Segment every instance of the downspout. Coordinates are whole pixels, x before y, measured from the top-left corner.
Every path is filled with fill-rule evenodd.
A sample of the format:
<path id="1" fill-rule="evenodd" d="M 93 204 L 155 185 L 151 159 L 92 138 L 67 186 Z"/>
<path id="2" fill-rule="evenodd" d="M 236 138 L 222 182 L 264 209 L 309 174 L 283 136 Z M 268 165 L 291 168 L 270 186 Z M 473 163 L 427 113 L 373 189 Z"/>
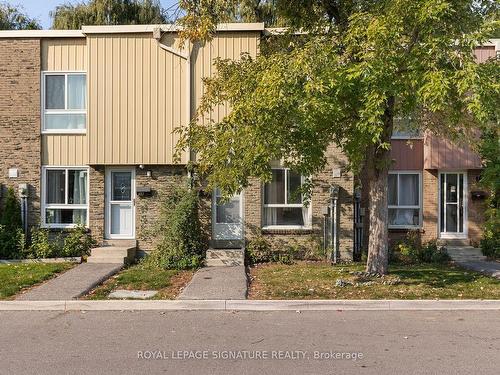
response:
<path id="1" fill-rule="evenodd" d="M 331 260 L 334 265 L 338 262 L 338 235 L 337 231 L 338 221 L 338 210 L 337 206 L 339 194 L 340 187 L 337 185 L 332 185 L 330 188 L 330 200 L 331 232 L 330 243 L 332 251 Z"/>
<path id="2" fill-rule="evenodd" d="M 186 60 L 185 85 L 186 83 L 186 117 L 188 122 L 188 126 L 190 126 L 192 118 L 191 107 L 191 65 L 192 45 L 190 41 L 188 41 L 187 49 L 187 53 L 172 47 L 166 45 L 161 43 L 161 39 L 162 33 L 161 27 L 158 27 L 153 30 L 153 36 L 156 40 L 159 47 L 185 60 Z M 193 179 L 192 172 L 189 165 L 188 172 L 187 170 L 188 175 L 189 187 L 191 188 L 193 184 Z M 191 149 L 190 148 L 187 150 L 188 154 L 188 165 L 193 161 Z"/>

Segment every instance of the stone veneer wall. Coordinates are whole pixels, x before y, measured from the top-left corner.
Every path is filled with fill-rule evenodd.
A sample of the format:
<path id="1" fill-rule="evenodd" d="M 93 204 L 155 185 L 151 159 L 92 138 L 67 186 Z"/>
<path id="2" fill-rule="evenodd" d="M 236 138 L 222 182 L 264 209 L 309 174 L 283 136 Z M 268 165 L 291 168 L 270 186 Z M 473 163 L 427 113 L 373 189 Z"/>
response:
<path id="1" fill-rule="evenodd" d="M 313 177 L 314 186 L 311 199 L 312 211 L 312 230 L 262 230 L 262 204 L 263 194 L 262 183 L 254 178 L 243 194 L 245 229 L 245 239 L 249 241 L 259 235 L 265 236 L 275 247 L 290 245 L 316 246 L 321 244 L 323 236 L 323 208 L 329 206 L 329 189 L 331 184 L 337 184 L 341 187 L 339 199 L 339 247 L 342 259 L 352 260 L 353 246 L 353 202 L 354 180 L 352 174 L 346 171 L 347 160 L 338 148 L 333 144 L 327 148 L 327 164 L 324 170 Z M 334 168 L 342 168 L 342 174 L 340 178 L 333 178 L 333 172 Z"/>
<path id="2" fill-rule="evenodd" d="M 0 196 L 5 196 L 6 187 L 14 187 L 17 195 L 19 183 L 27 183 L 29 188 L 28 209 L 28 221 L 30 226 L 38 224 L 40 219 L 40 181 L 41 159 L 40 112 L 40 39 L 8 39 L 0 39 L 0 182 L 3 186 Z M 8 178 L 8 168 L 18 168 L 19 178 Z"/>
<path id="3" fill-rule="evenodd" d="M 138 244 L 138 249 L 142 251 L 149 251 L 153 249 L 155 245 L 155 236 L 153 233 L 156 224 L 161 212 L 161 202 L 169 191 L 178 186 L 187 186 L 187 176 L 185 168 L 178 166 L 147 166 L 143 169 L 135 168 L 136 176 L 136 187 L 151 187 L 152 192 L 151 196 L 140 197 L 136 196 L 135 214 L 136 224 L 136 237 Z M 103 241 L 105 236 L 105 166 L 92 166 L 89 173 L 90 183 L 89 225 L 93 236 L 99 243 Z M 149 169 L 152 173 L 151 177 L 146 176 Z"/>
<path id="4" fill-rule="evenodd" d="M 136 237 L 138 241 L 138 249 L 145 251 L 149 251 L 153 250 L 156 243 L 157 236 L 153 232 L 156 226 L 162 210 L 162 200 L 165 199 L 166 195 L 174 189 L 180 186 L 187 187 L 187 174 L 186 169 L 181 166 L 147 166 L 143 169 L 136 168 L 136 187 L 151 187 L 152 191 L 152 196 L 136 197 Z M 151 177 L 146 176 L 148 169 L 152 172 Z"/>

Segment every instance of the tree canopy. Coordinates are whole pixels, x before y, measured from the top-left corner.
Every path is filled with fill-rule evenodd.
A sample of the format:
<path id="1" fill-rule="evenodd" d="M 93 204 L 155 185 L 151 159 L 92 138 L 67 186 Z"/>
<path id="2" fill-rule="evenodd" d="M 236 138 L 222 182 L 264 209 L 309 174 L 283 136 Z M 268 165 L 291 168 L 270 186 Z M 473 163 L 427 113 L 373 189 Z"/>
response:
<path id="1" fill-rule="evenodd" d="M 487 40 L 498 27 L 498 2 L 467 0 L 392 0 L 308 1 L 276 0 L 274 6 L 276 17 L 290 27 L 283 34 L 270 36 L 262 44 L 262 53 L 255 58 L 243 56 L 240 61 L 220 60 L 216 61 L 217 75 L 205 81 L 206 91 L 196 119 L 189 128 L 184 129 L 180 148 L 192 147 L 197 153 L 197 168 L 212 186 L 217 186 L 229 196 L 247 185 L 250 177 L 258 177 L 267 181 L 271 178 L 270 160 L 283 160 L 288 166 L 305 175 L 312 175 L 325 167 L 325 149 L 332 141 L 338 144 L 349 158 L 354 172 L 366 167 L 369 178 L 369 216 L 370 226 L 367 271 L 387 273 L 387 177 L 390 164 L 390 142 L 395 120 L 410 119 L 411 127 L 444 135 L 452 139 L 470 139 L 477 128 L 491 126 L 491 118 L 498 127 L 498 105 L 500 98 L 499 61 L 493 60 L 479 65 L 474 58 L 474 48 Z M 187 15 L 179 21 L 185 28 L 183 36 L 195 41 L 212 37 L 217 23 L 230 19 L 238 0 L 180 1 Z M 229 102 L 232 112 L 217 124 L 199 120 L 222 102 Z"/>
<path id="2" fill-rule="evenodd" d="M 29 17 L 23 13 L 22 8 L 12 6 L 6 3 L 0 3 L 0 30 L 12 30 L 35 29 L 39 29 L 41 28 L 37 20 Z"/>
<path id="3" fill-rule="evenodd" d="M 79 29 L 84 25 L 113 25 L 136 24 L 159 24 L 167 22 L 167 17 L 158 0 L 93 0 L 75 5 L 69 3 L 58 6 L 50 14 L 53 20 L 52 29 Z"/>

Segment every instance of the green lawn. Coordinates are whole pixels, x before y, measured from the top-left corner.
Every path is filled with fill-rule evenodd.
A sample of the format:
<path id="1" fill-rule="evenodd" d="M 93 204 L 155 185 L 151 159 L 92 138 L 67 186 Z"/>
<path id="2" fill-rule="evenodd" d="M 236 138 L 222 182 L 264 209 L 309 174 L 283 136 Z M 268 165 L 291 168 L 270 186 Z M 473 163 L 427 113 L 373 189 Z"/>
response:
<path id="1" fill-rule="evenodd" d="M 190 281 L 194 272 L 191 271 L 168 270 L 157 268 L 148 268 L 140 265 L 134 265 L 124 270 L 108 280 L 103 284 L 95 289 L 88 295 L 84 298 L 96 300 L 107 299 L 109 294 L 116 289 L 137 290 L 158 290 L 159 292 L 153 299 L 175 299 L 182 287 L 183 287 Z"/>
<path id="2" fill-rule="evenodd" d="M 28 264 L 0 264 L 0 299 L 6 299 L 13 296 L 23 289 L 34 285 L 51 278 L 56 274 L 69 269 L 75 265 L 74 264 L 68 263 L 52 263 L 48 264 L 36 263 L 37 264 L 32 263 Z"/>
<path id="3" fill-rule="evenodd" d="M 500 281 L 496 279 L 449 265 L 424 264 L 420 265 L 390 265 L 390 274 L 381 278 L 369 277 L 353 273 L 364 270 L 364 265 L 360 264 L 332 266 L 326 263 L 314 262 L 300 262 L 292 265 L 272 264 L 257 265 L 251 268 L 251 285 L 249 293 L 249 299 L 500 299 Z M 337 286 L 337 279 L 344 280 L 344 286 Z"/>

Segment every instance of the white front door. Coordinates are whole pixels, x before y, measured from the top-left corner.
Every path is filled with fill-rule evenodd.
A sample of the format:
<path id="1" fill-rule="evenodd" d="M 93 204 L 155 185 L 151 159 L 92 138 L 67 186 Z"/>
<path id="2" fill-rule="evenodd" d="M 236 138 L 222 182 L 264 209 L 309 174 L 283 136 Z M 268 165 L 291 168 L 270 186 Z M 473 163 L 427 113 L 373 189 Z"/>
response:
<path id="1" fill-rule="evenodd" d="M 440 238 L 467 238 L 467 174 L 463 172 L 441 172 L 439 175 L 439 183 L 440 209 L 439 216 Z"/>
<path id="2" fill-rule="evenodd" d="M 233 196 L 229 201 L 223 202 L 220 194 L 219 189 L 215 189 L 212 204 L 212 211 L 213 233 L 212 238 L 216 240 L 238 240 L 243 239 L 243 226 L 242 213 L 241 194 Z"/>
<path id="3" fill-rule="evenodd" d="M 111 168 L 106 170 L 106 238 L 113 239 L 123 238 L 126 239 L 133 239 L 135 235 L 135 169 L 127 168 Z"/>

